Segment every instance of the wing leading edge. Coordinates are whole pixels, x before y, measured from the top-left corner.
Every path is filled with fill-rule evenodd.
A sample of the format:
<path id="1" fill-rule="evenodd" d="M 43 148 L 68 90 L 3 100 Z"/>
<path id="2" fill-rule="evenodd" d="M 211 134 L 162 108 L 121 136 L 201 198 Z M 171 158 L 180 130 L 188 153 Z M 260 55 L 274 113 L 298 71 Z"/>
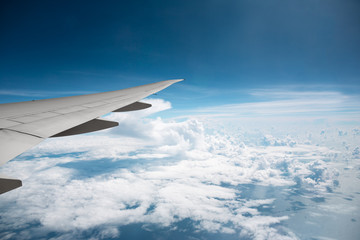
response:
<path id="1" fill-rule="evenodd" d="M 0 104 L 0 166 L 24 152 L 49 137 L 67 136 L 99 130 L 117 126 L 117 123 L 101 119 L 99 117 L 110 112 L 122 112 L 142 109 L 152 106 L 148 104 L 139 102 L 138 101 L 167 87 L 184 79 L 178 79 L 174 80 L 168 80 L 116 91 L 60 98 L 47 99 L 34 101 L 3 104 Z M 20 180 L 0 176 L 0 194 L 9 191 L 22 185 Z"/>

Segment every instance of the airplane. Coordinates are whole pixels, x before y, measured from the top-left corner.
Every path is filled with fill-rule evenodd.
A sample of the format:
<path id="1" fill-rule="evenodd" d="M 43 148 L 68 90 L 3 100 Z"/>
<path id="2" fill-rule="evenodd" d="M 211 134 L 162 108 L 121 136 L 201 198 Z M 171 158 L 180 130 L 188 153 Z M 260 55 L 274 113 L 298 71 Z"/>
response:
<path id="1" fill-rule="evenodd" d="M 152 105 L 138 101 L 144 98 L 166 88 L 171 85 L 185 79 L 173 79 L 134 87 L 115 91 L 75 96 L 21 102 L 0 104 L 0 166 L 48 138 L 74 135 L 101 130 L 118 126 L 119 123 L 99 118 L 101 116 L 110 112 L 124 112 L 145 109 Z M 2 175 L 0 175 L 0 194 L 7 192 L 22 186 L 22 181 Z"/>

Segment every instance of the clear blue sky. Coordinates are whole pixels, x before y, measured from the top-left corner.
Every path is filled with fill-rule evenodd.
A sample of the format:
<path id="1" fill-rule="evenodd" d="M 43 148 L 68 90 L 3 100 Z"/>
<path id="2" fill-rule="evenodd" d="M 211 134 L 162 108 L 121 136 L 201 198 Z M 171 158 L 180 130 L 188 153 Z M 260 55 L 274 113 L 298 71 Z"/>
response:
<path id="1" fill-rule="evenodd" d="M 57 91 L 69 96 L 73 92 L 96 92 L 113 90 L 173 78 L 187 78 L 182 86 L 175 86 L 166 93 L 165 98 L 178 92 L 189 97 L 201 94 L 209 96 L 216 91 L 217 101 L 242 101 L 241 94 L 235 93 L 221 97 L 221 92 L 230 92 L 235 89 L 270 88 L 281 86 L 304 86 L 308 85 L 326 88 L 330 86 L 356 94 L 360 85 L 360 1 L 315 0 L 293 1 L 276 0 L 268 1 L 249 0 L 245 1 L 182 1 L 2 1 L 0 8 L 0 72 L 1 90 L 6 91 L 22 90 L 31 91 Z M 4 95 L 0 96 L 2 102 L 21 100 L 29 100 L 25 97 Z M 210 100 L 206 98 L 196 104 L 206 104 Z M 182 99 L 169 99 L 180 103 Z"/>

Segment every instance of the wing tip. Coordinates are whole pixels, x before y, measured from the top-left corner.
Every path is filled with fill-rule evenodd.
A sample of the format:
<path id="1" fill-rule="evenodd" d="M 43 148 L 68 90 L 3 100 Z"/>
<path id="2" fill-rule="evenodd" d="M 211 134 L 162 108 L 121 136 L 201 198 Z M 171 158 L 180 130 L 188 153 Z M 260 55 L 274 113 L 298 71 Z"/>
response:
<path id="1" fill-rule="evenodd" d="M 184 78 L 182 79 L 172 79 L 164 81 L 166 82 L 170 82 L 172 84 L 183 81 L 186 79 Z"/>

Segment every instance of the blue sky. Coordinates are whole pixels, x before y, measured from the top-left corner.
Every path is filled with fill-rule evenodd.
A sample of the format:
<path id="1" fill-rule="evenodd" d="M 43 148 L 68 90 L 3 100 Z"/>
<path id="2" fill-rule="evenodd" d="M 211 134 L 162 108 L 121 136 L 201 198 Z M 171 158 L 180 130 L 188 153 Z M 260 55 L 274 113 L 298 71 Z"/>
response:
<path id="1" fill-rule="evenodd" d="M 172 95 L 181 90 L 182 97 L 189 97 L 192 101 L 179 98 L 170 99 L 175 104 L 179 103 L 179 107 L 185 107 L 193 104 L 202 105 L 221 103 L 250 101 L 247 95 L 227 90 L 262 88 L 276 88 L 280 86 L 295 86 L 320 90 L 329 88 L 354 94 L 359 91 L 360 55 L 360 13 L 360 4 L 356 1 L 271 1 L 109 1 L 102 3 L 95 1 L 69 1 L 3 2 L 1 8 L 0 31 L 2 36 L 0 40 L 0 79 L 3 90 L 50 91 L 55 95 L 71 95 L 75 93 L 107 91 L 172 78 L 186 78 L 185 87 L 175 86 L 167 92 Z M 2 102 L 28 99 L 17 96 L 13 97 L 2 95 Z M 204 96 L 193 101 L 194 91 Z M 223 90 L 228 94 L 220 94 Z"/>

